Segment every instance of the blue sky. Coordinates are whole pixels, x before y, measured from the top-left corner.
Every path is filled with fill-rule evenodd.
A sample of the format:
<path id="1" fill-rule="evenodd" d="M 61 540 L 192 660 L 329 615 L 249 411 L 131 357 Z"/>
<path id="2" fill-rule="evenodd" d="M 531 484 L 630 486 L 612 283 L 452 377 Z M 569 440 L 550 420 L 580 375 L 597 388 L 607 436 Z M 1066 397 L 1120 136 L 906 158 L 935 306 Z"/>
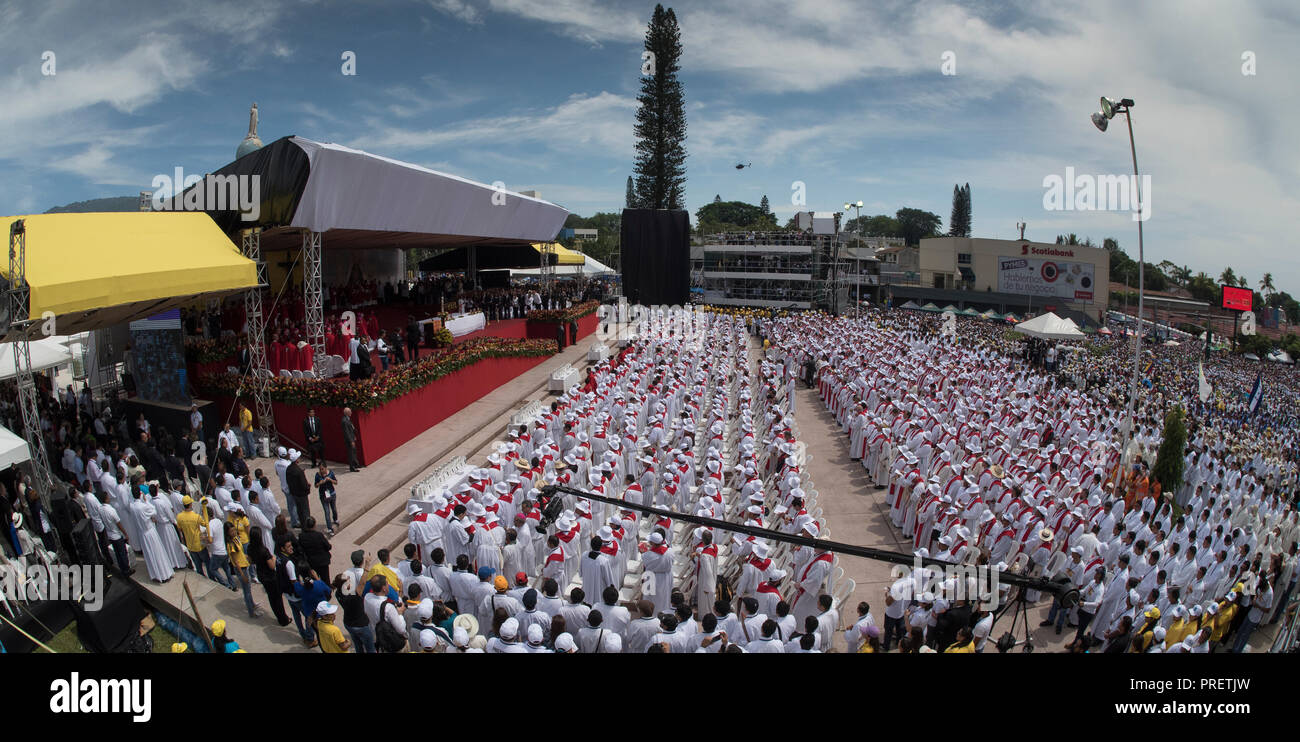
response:
<path id="1" fill-rule="evenodd" d="M 1028 238 L 1050 241 L 1059 233 L 1114 237 L 1136 255 L 1136 225 L 1127 213 L 1043 210 L 1043 179 L 1071 167 L 1081 174 L 1124 174 L 1130 169 L 1127 135 L 1118 121 L 1103 135 L 1087 121 L 1101 94 L 1132 97 L 1139 163 L 1152 180 L 1151 217 L 1145 224 L 1148 261 L 1168 260 L 1216 275 L 1228 263 L 1254 283 L 1268 270 L 1281 287 L 1300 294 L 1300 259 L 1292 242 L 1300 148 L 1291 130 L 1300 110 L 1294 88 L 1300 8 L 1287 2 L 970 2 L 711 0 L 673 4 L 683 30 L 682 74 L 688 108 L 687 206 L 691 212 L 715 196 L 755 202 L 766 193 L 782 218 L 793 212 L 792 182 L 806 183 L 807 208 L 830 210 L 860 198 L 873 215 L 912 205 L 949 216 L 953 183 L 971 183 L 975 236 L 1014 238 L 1016 221 L 1028 222 Z M 258 101 L 264 142 L 290 134 L 331 141 L 516 189 L 529 189 L 582 215 L 620 209 L 633 157 L 632 125 L 639 82 L 641 42 L 654 3 L 586 0 L 374 0 L 364 3 L 317 0 L 117 2 L 18 0 L 0 7 L 0 212 L 13 214 L 149 188 L 154 173 L 206 172 L 229 162 L 247 127 L 248 105 Z M 357 54 L 357 76 L 340 74 L 345 49 Z M 55 52 L 56 75 L 42 76 L 42 53 Z M 954 53 L 956 75 L 942 74 L 944 52 Z M 1254 59 L 1255 75 L 1241 74 L 1246 52 Z"/>

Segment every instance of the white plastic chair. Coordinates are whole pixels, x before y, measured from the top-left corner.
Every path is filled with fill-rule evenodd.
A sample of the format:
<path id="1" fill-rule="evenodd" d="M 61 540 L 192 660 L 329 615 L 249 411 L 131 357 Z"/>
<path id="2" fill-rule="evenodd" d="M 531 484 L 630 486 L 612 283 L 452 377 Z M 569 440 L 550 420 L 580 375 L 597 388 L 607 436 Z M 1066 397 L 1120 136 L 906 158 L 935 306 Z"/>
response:
<path id="1" fill-rule="evenodd" d="M 291 377 L 295 379 L 303 379 L 303 372 L 299 370 L 293 370 L 291 373 Z"/>
<path id="2" fill-rule="evenodd" d="M 281 369 L 279 373 L 281 377 L 286 378 L 292 378 L 293 376 L 292 372 L 287 369 Z"/>
<path id="3" fill-rule="evenodd" d="M 1044 576 L 1048 579 L 1054 578 L 1064 566 L 1066 562 L 1066 554 L 1057 550 L 1049 559 L 1044 569 Z"/>
<path id="4" fill-rule="evenodd" d="M 852 595 L 856 588 L 856 582 L 852 579 L 847 579 L 841 584 L 840 589 L 832 594 L 835 604 L 842 604 L 846 602 L 848 598 Z"/>

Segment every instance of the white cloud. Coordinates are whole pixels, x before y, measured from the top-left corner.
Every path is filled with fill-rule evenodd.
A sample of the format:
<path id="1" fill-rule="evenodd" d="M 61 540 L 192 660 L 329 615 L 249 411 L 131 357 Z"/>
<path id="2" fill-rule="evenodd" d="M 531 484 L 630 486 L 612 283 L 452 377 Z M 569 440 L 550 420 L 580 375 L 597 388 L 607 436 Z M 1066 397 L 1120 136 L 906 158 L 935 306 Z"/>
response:
<path id="1" fill-rule="evenodd" d="M 511 147 L 524 143 L 560 151 L 596 150 L 606 154 L 621 153 L 630 158 L 633 144 L 632 123 L 637 104 L 634 99 L 606 92 L 593 95 L 577 94 L 551 109 L 535 114 L 518 114 L 470 120 L 428 129 L 413 129 L 393 126 L 382 120 L 372 120 L 367 128 L 373 133 L 363 134 L 352 142 L 353 146 L 377 152 L 405 152 L 473 145 Z"/>
<path id="2" fill-rule="evenodd" d="M 470 24 L 478 24 L 483 22 L 478 8 L 472 3 L 465 0 L 427 0 L 428 4 L 438 11 Z"/>

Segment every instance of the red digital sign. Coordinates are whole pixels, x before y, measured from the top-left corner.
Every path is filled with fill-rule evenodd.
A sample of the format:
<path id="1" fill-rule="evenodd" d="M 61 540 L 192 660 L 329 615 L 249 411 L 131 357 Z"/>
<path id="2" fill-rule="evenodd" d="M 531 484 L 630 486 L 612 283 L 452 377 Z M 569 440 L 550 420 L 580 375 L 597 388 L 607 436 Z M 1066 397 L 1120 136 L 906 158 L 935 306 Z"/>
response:
<path id="1" fill-rule="evenodd" d="M 1222 306 L 1224 309 L 1237 311 L 1251 311 L 1253 302 L 1253 294 L 1252 290 L 1245 288 L 1241 288 L 1226 286 L 1222 286 Z"/>

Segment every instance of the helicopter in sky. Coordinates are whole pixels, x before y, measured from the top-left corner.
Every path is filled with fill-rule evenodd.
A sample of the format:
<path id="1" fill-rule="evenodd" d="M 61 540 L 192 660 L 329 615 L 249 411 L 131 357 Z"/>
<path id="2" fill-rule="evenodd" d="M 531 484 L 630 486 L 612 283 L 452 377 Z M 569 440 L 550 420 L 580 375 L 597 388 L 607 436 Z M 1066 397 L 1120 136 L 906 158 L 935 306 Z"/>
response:
<path id="1" fill-rule="evenodd" d="M 735 165 L 735 169 L 740 170 L 750 167 L 752 168 L 752 163 L 738 163 Z"/>

